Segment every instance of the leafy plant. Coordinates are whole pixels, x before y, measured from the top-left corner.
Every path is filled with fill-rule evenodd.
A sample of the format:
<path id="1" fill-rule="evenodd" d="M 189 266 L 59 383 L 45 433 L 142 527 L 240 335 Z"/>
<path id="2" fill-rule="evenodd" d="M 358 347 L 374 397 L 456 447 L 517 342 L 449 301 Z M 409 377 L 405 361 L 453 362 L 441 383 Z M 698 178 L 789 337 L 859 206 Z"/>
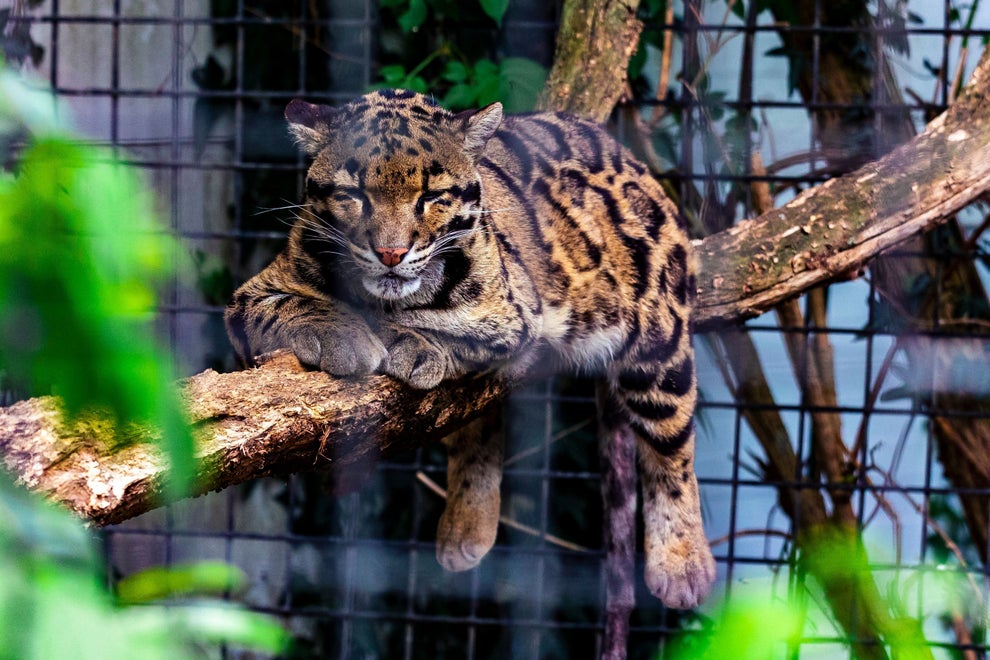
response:
<path id="1" fill-rule="evenodd" d="M 402 64 L 387 65 L 378 70 L 383 82 L 375 86 L 380 88 L 395 87 L 408 89 L 421 93 L 427 93 L 431 90 L 447 89 L 441 100 L 444 105 L 455 110 L 482 107 L 496 101 L 502 101 L 508 112 L 520 112 L 530 110 L 534 107 L 547 75 L 546 69 L 534 61 L 524 58 L 505 58 L 498 62 L 487 59 L 481 59 L 471 64 L 455 59 L 448 60 L 438 76 L 430 80 L 425 79 L 422 74 L 427 65 L 444 52 L 439 50 L 408 72 Z"/>
<path id="2" fill-rule="evenodd" d="M 800 586 L 793 581 L 788 582 L 785 595 L 776 580 L 756 580 L 733 584 L 732 593 L 708 615 L 699 615 L 695 626 L 676 637 L 669 657 L 679 660 L 697 659 L 702 660 L 731 657 L 741 660 L 790 657 L 810 637 L 844 644 L 848 642 L 815 591 L 849 584 L 850 579 L 873 580 L 877 578 L 867 564 L 865 552 L 850 548 L 848 543 L 825 533 L 798 556 L 801 564 L 819 566 L 814 572 L 830 584 Z M 913 659 L 932 658 L 924 632 L 924 621 L 954 617 L 968 621 L 972 625 L 985 626 L 987 616 L 977 583 L 956 567 L 937 564 L 889 578 L 883 601 L 868 609 L 861 603 L 865 611 L 873 611 L 879 618 L 871 623 L 881 629 L 894 658 Z"/>
<path id="3" fill-rule="evenodd" d="M 33 394 L 58 393 L 70 416 L 91 408 L 108 411 L 116 422 L 116 433 L 107 441 L 123 441 L 127 423 L 152 423 L 160 429 L 173 469 L 172 485 L 178 494 L 187 490 L 192 468 L 192 440 L 172 387 L 173 375 L 167 355 L 156 347 L 149 328 L 155 301 L 155 285 L 170 273 L 178 257 L 175 244 L 155 224 L 151 201 L 132 172 L 113 162 L 107 153 L 81 146 L 60 133 L 49 107 L 8 72 L 0 82 L 0 117 L 31 117 L 34 138 L 20 157 L 18 176 L 0 176 L 0 252 L 17 257 L 0 260 L 0 360 L 10 380 Z"/>
<path id="4" fill-rule="evenodd" d="M 172 461 L 173 494 L 186 491 L 192 472 L 192 439 L 180 408 L 167 355 L 155 347 L 149 322 L 156 300 L 155 287 L 178 260 L 176 246 L 155 224 L 150 200 L 134 174 L 101 151 L 79 145 L 59 129 L 47 97 L 26 87 L 15 75 L 0 69 L 0 134 L 23 133 L 26 126 L 32 137 L 22 154 L 0 153 L 3 161 L 18 161 L 18 174 L 0 174 L 0 268 L 0 366 L 17 385 L 34 394 L 57 393 L 70 417 L 88 413 L 108 414 L 113 421 L 106 442 L 125 442 L 128 426 L 139 422 L 160 428 L 163 445 Z M 187 658 L 195 644 L 233 643 L 276 654 L 286 648 L 288 636 L 275 621 L 222 602 L 175 602 L 174 598 L 237 588 L 242 579 L 236 569 L 216 564 L 154 569 L 121 582 L 119 600 L 108 590 L 94 542 L 78 520 L 64 510 L 16 486 L 8 476 L 0 475 L 0 658 Z M 147 604 L 165 598 L 173 600 L 168 607 Z M 144 604 L 140 607 L 121 607 L 122 601 Z"/>
<path id="5" fill-rule="evenodd" d="M 427 20 L 431 12 L 443 14 L 457 11 L 459 3 L 452 3 L 447 0 L 382 0 L 381 6 L 387 8 L 396 14 L 398 23 L 405 32 L 417 31 Z M 487 16 L 499 26 L 509 6 L 509 0 L 478 0 L 478 5 Z"/>
<path id="6" fill-rule="evenodd" d="M 237 570 L 217 563 L 169 569 L 157 568 L 131 577 L 120 584 L 121 600 L 144 604 L 140 607 L 121 607 L 103 584 L 100 560 L 90 536 L 75 517 L 33 494 L 26 493 L 5 477 L 0 478 L 0 637 L 3 641 L 0 658 L 111 658 L 146 659 L 189 657 L 192 645 L 226 643 L 250 647 L 266 653 L 279 653 L 287 647 L 288 635 L 274 620 L 221 603 L 189 601 L 183 604 L 158 605 L 150 604 L 168 596 L 197 594 L 237 586 L 243 579 Z"/>
<path id="7" fill-rule="evenodd" d="M 683 634 L 676 639 L 672 656 L 677 660 L 712 660 L 729 657 L 741 660 L 763 660 L 769 658 L 787 657 L 787 648 L 798 641 L 804 623 L 801 609 L 786 600 L 774 597 L 772 587 L 766 584 L 755 588 L 750 587 L 745 594 L 738 593 L 721 606 L 714 618 L 702 618 L 700 629 Z"/>
<path id="8" fill-rule="evenodd" d="M 475 41 L 465 39 L 462 26 L 492 21 L 500 26 L 509 4 L 507 0 L 481 0 L 477 3 L 456 3 L 445 0 L 386 0 L 382 3 L 394 16 L 398 30 L 385 25 L 385 63 L 378 70 L 380 81 L 375 87 L 399 87 L 422 93 L 433 93 L 449 108 L 457 110 L 479 107 L 500 100 L 510 112 L 532 111 L 547 76 L 547 69 L 535 60 L 523 57 L 492 57 L 496 44 L 477 39 L 477 30 L 471 33 Z"/>

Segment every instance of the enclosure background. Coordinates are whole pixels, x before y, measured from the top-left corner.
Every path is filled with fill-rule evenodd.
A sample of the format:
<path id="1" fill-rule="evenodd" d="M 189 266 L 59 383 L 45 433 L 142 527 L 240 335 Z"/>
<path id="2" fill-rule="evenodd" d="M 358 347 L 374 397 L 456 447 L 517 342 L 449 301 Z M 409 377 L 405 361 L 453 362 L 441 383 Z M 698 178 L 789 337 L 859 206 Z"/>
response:
<path id="1" fill-rule="evenodd" d="M 604 598 L 594 414 L 590 383 L 566 378 L 532 384 L 507 403 L 508 444 L 503 513 L 536 533 L 503 527 L 493 553 L 475 571 L 445 574 L 434 561 L 433 538 L 443 501 L 416 478 L 418 473 L 443 484 L 443 454 L 433 447 L 380 466 L 365 490 L 335 500 L 324 493 L 319 475 L 264 480 L 157 511 L 104 532 L 110 579 L 156 564 L 216 557 L 245 568 L 252 587 L 236 597 L 258 610 L 283 615 L 311 657 L 588 657 L 601 639 Z M 22 66 L 52 86 L 62 112 L 89 140 L 108 145 L 143 172 L 168 228 L 183 239 L 191 258 L 158 309 L 159 327 L 182 373 L 236 367 L 223 330 L 222 307 L 235 286 L 262 268 L 282 244 L 302 189 L 304 161 L 287 138 L 281 110 L 292 97 L 331 103 L 348 100 L 382 81 L 381 71 L 418 47 L 415 33 L 400 30 L 401 2 L 206 0 L 48 1 L 18 16 L 40 50 Z M 746 408 L 726 372 L 724 346 L 711 338 L 698 338 L 700 390 L 697 460 L 707 530 L 719 565 L 716 593 L 699 612 L 668 612 L 639 585 L 630 644 L 632 657 L 654 657 L 674 632 L 703 624 L 721 597 L 762 583 L 767 598 L 783 598 L 803 586 L 804 576 L 794 563 L 791 521 L 779 510 L 778 489 L 802 488 L 813 471 L 811 406 L 785 346 L 785 336 L 827 337 L 833 345 L 838 412 L 849 446 L 857 436 L 865 467 L 849 486 L 880 583 L 899 593 L 942 658 L 985 649 L 980 625 L 971 639 L 960 639 L 950 620 L 925 610 L 924 580 L 907 578 L 954 559 L 928 519 L 957 543 L 975 575 L 982 571 L 987 548 L 974 547 L 954 488 L 937 460 L 930 416 L 987 418 L 979 409 L 938 409 L 933 398 L 942 390 L 987 400 L 987 344 L 981 339 L 938 368 L 955 341 L 975 339 L 973 327 L 939 323 L 923 332 L 894 321 L 867 274 L 829 288 L 827 326 L 781 329 L 772 314 L 746 324 L 786 430 L 804 464 L 792 481 L 769 483 L 760 476 L 761 448 L 744 417 Z M 655 95 L 661 51 L 648 49 L 631 97 L 613 117 L 612 129 L 627 140 L 637 129 L 632 112 L 656 121 L 651 138 L 656 154 L 694 223 L 707 226 L 753 215 L 751 182 L 768 181 L 778 205 L 834 174 L 829 155 L 796 88 L 792 64 L 770 11 L 740 17 L 724 2 L 675 3 L 673 25 L 654 21 L 647 29 L 674 35 L 669 93 Z M 990 26 L 988 9 L 947 1 L 868 4 L 875 18 L 871 67 L 885 59 L 897 76 L 898 99 L 875 92 L 862 100 L 874 131 L 856 143 L 875 156 L 887 150 L 891 118 L 901 110 L 917 130 L 948 102 L 956 68 L 970 72 Z M 511 2 L 500 28 L 480 12 L 443 26 L 444 39 L 471 46 L 470 57 L 523 58 L 550 65 L 558 3 L 523 0 Z M 941 255 L 946 267 L 967 259 L 986 282 L 985 207 L 976 206 L 958 218 L 966 238 Z M 850 653 L 825 614 L 792 652 L 799 657 L 841 657 Z M 786 28 L 801 39 L 822 40 L 864 31 L 862 27 L 836 29 L 817 23 Z M 928 342 L 929 365 L 901 350 L 906 331 Z M 753 173 L 751 155 L 760 152 L 770 174 Z M 578 548 L 561 548 L 546 536 L 562 537 Z M 811 587 L 808 608 L 822 608 Z M 965 37 L 971 39 L 968 57 L 959 53 Z"/>

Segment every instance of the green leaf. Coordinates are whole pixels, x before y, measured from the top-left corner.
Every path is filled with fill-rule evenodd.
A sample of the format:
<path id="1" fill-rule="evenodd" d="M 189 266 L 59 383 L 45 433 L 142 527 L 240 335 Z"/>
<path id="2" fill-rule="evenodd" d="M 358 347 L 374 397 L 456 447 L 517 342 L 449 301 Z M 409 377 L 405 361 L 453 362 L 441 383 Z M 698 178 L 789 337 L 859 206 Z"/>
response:
<path id="1" fill-rule="evenodd" d="M 634 52 L 629 61 L 627 69 L 627 74 L 630 81 L 634 81 L 639 78 L 642 73 L 645 64 L 647 60 L 647 53 L 646 38 L 641 38 L 637 48 Z"/>
<path id="2" fill-rule="evenodd" d="M 484 106 L 501 99 L 502 83 L 500 67 L 490 60 L 483 59 L 476 62 L 474 68 L 473 84 L 475 89 L 475 103 Z"/>
<path id="3" fill-rule="evenodd" d="M 502 20 L 509 6 L 509 0 L 479 0 L 480 6 L 487 15 L 494 20 L 497 25 L 501 27 Z"/>
<path id="4" fill-rule="evenodd" d="M 496 77 L 491 77 L 478 82 L 476 94 L 476 104 L 480 107 L 484 107 L 503 98 L 503 92 L 500 78 Z"/>
<path id="5" fill-rule="evenodd" d="M 428 11 L 426 0 L 410 0 L 407 10 L 400 15 L 397 20 L 402 30 L 407 33 L 414 31 L 420 27 L 425 21 Z"/>
<path id="6" fill-rule="evenodd" d="M 455 60 L 451 60 L 446 63 L 443 73 L 440 76 L 445 80 L 454 83 L 462 83 L 466 81 L 470 73 L 468 67 L 462 62 Z"/>
<path id="7" fill-rule="evenodd" d="M 424 78 L 420 76 L 413 76 L 405 79 L 403 86 L 406 89 L 419 93 L 424 94 L 428 92 L 428 84 Z"/>
<path id="8" fill-rule="evenodd" d="M 500 88 L 499 95 L 508 112 L 521 112 L 530 111 L 534 108 L 545 83 L 548 72 L 543 66 L 533 60 L 526 58 L 507 58 L 501 61 L 500 70 Z"/>
<path id="9" fill-rule="evenodd" d="M 474 74 L 476 81 L 486 80 L 491 77 L 496 77 L 500 75 L 500 67 L 494 62 L 488 59 L 482 59 L 475 62 L 474 67 Z"/>
<path id="10" fill-rule="evenodd" d="M 407 76 L 406 68 L 400 64 L 381 66 L 377 72 L 387 86 L 400 86 Z"/>
<path id="11" fill-rule="evenodd" d="M 244 586 L 245 577 L 239 569 L 224 563 L 203 561 L 185 565 L 176 565 L 169 567 L 155 567 L 138 572 L 120 580 L 117 585 L 117 594 L 121 602 L 130 604 L 147 603 L 152 601 L 194 594 L 220 594 L 231 591 L 238 591 Z"/>
<path id="12" fill-rule="evenodd" d="M 180 617 L 180 623 L 189 637 L 205 642 L 238 646 L 274 654 L 280 654 L 287 651 L 291 638 L 285 629 L 270 617 L 238 608 L 212 605 L 208 607 L 179 608 L 173 611 Z"/>
<path id="13" fill-rule="evenodd" d="M 460 83 L 452 86 L 445 95 L 443 99 L 443 105 L 448 108 L 454 110 L 462 110 L 472 108 L 477 105 L 477 90 L 475 86 L 465 83 Z"/>

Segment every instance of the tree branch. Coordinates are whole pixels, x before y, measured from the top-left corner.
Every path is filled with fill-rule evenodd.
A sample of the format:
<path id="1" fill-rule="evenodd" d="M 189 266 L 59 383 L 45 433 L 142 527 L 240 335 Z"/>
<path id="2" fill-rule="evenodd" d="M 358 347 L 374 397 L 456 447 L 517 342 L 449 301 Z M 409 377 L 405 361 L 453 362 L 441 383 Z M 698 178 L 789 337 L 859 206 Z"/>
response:
<path id="1" fill-rule="evenodd" d="M 293 355 L 276 352 L 255 369 L 223 374 L 207 370 L 182 382 L 182 392 L 198 442 L 198 492 L 206 492 L 261 477 L 316 470 L 334 470 L 411 448 L 454 431 L 506 394 L 507 386 L 496 378 L 470 378 L 447 382 L 430 391 L 416 391 L 384 375 L 352 380 L 334 378 L 323 373 L 303 370 Z M 150 429 L 127 429 L 133 441 L 122 449 L 113 445 L 114 432 L 104 420 L 89 416 L 68 424 L 63 421 L 56 398 L 44 397 L 19 402 L 0 410 L 0 453 L 7 468 L 30 488 L 44 493 L 99 525 L 116 523 L 159 506 L 165 474 L 165 458 L 149 442 L 155 436 Z"/>
<path id="2" fill-rule="evenodd" d="M 877 162 L 808 191 L 785 206 L 703 240 L 698 247 L 701 264 L 696 321 L 705 329 L 756 315 L 779 302 L 826 281 L 858 271 L 872 257 L 945 220 L 990 188 L 990 59 L 985 52 L 969 86 L 948 111 L 930 124 L 924 133 Z M 199 441 L 200 491 L 218 489 L 258 477 L 346 465 L 372 457 L 385 456 L 443 435 L 463 424 L 507 392 L 507 384 L 485 376 L 454 381 L 428 392 L 413 391 L 383 376 L 347 381 L 287 367 L 295 358 L 280 358 L 253 370 L 224 374 L 206 371 L 188 379 L 181 385 Z M 62 422 L 54 400 L 41 397 L 0 409 L 0 452 L 5 466 L 29 487 L 47 494 L 98 524 L 118 522 L 158 505 L 163 477 L 163 460 L 147 445 L 151 431 L 134 430 L 135 442 L 120 450 L 107 441 L 106 423 L 81 421 L 70 425 Z"/>
<path id="3" fill-rule="evenodd" d="M 943 222 L 990 189 L 990 49 L 983 56 L 967 89 L 947 111 L 930 123 L 924 132 L 884 157 L 856 171 L 806 191 L 785 206 L 706 238 L 699 246 L 700 270 L 699 297 L 695 315 L 696 324 L 702 328 L 752 317 L 819 284 L 858 272 L 871 258 Z"/>

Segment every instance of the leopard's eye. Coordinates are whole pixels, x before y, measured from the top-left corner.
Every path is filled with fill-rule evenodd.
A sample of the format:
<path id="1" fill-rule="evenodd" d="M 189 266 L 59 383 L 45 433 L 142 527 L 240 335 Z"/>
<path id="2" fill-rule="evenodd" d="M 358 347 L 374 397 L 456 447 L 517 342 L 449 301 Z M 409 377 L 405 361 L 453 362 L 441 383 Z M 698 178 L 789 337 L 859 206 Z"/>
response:
<path id="1" fill-rule="evenodd" d="M 322 183 L 312 178 L 307 178 L 306 183 L 306 194 L 309 196 L 319 198 L 329 198 L 335 193 L 335 185 L 327 183 Z"/>
<path id="2" fill-rule="evenodd" d="M 449 191 L 445 190 L 430 190 L 422 193 L 418 199 L 416 205 L 416 209 L 418 213 L 422 213 L 427 205 L 438 202 L 445 202 L 444 206 L 449 204 L 444 198 Z"/>
<path id="3" fill-rule="evenodd" d="M 365 198 L 363 192 L 356 188 L 337 187 L 332 190 L 332 198 L 338 202 L 346 202 L 350 201 L 362 204 Z"/>
<path id="4" fill-rule="evenodd" d="M 369 201 L 362 190 L 355 187 L 339 186 L 335 186 L 330 189 L 329 198 L 336 207 L 336 212 L 344 213 L 350 215 L 358 214 L 362 216 L 369 215 L 371 207 Z"/>
<path id="5" fill-rule="evenodd" d="M 423 201 L 425 203 L 434 201 L 441 198 L 446 194 L 447 190 L 434 190 L 425 192 L 420 196 L 420 201 Z"/>

